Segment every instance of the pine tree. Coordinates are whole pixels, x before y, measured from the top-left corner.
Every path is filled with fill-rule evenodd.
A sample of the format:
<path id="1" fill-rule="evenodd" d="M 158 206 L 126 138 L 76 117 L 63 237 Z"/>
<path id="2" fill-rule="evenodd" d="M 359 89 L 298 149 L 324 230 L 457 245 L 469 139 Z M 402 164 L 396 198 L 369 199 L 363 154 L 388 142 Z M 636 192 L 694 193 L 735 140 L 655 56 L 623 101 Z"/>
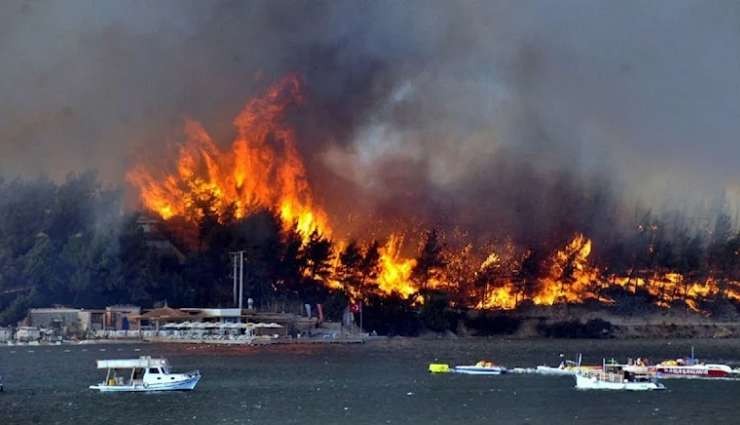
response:
<path id="1" fill-rule="evenodd" d="M 441 271 L 445 264 L 442 254 L 442 247 L 439 242 L 437 231 L 433 229 L 428 233 L 417 260 L 415 267 L 413 268 L 411 277 L 416 283 L 422 292 L 427 290 L 430 281 L 439 277 Z"/>

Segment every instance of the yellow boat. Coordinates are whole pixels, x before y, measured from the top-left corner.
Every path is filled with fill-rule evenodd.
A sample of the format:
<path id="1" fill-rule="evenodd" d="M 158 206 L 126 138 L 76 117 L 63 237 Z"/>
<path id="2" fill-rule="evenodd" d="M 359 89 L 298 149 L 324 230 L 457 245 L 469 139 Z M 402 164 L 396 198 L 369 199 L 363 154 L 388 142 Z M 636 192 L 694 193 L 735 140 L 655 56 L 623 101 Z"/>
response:
<path id="1" fill-rule="evenodd" d="M 449 373 L 451 370 L 448 364 L 445 364 L 431 363 L 428 368 L 429 372 L 434 373 Z"/>

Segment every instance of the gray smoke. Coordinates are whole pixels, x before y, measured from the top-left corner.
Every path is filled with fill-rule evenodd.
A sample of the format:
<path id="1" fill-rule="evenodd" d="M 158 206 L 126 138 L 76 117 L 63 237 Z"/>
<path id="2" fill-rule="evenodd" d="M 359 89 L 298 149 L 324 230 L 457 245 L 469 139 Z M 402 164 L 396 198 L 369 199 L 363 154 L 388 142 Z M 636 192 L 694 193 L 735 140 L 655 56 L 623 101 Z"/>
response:
<path id="1" fill-rule="evenodd" d="M 740 190 L 740 3 L 728 1 L 488 1 L 327 2 L 233 1 L 12 1 L 0 4 L 0 174 L 7 176 L 45 174 L 57 179 L 70 172 L 96 167 L 110 183 L 121 183 L 125 172 L 141 155 L 154 156 L 179 140 L 183 117 L 198 119 L 222 144 L 231 141 L 231 121 L 247 99 L 289 71 L 302 75 L 309 94 L 307 108 L 294 116 L 316 194 L 348 232 L 366 230 L 365 215 L 446 227 L 461 226 L 473 233 L 509 233 L 519 240 L 576 229 L 589 230 L 622 223 L 636 206 L 658 210 L 678 210 L 709 221 L 717 204 L 736 214 Z"/>

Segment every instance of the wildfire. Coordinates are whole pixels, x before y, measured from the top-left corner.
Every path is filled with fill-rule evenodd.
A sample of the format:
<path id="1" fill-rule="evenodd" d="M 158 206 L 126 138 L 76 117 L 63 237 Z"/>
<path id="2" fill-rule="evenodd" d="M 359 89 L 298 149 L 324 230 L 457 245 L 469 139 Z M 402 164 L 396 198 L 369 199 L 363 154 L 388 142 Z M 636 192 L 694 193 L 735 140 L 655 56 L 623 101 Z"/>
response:
<path id="1" fill-rule="evenodd" d="M 599 270 L 589 265 L 588 261 L 591 251 L 592 242 L 582 234 L 577 234 L 566 246 L 554 253 L 548 262 L 549 267 L 545 276 L 537 278 L 529 277 L 535 282 L 529 282 L 529 287 L 534 287 L 534 291 L 527 291 L 527 282 L 523 277 L 517 286 L 512 280 L 511 273 L 503 272 L 504 278 L 491 282 L 485 282 L 488 288 L 484 298 L 476 307 L 490 309 L 514 309 L 520 301 L 527 299 L 538 305 L 552 305 L 558 303 L 580 303 L 588 299 L 598 299 L 603 302 L 611 301 L 598 295 L 592 290 L 597 280 Z M 494 252 L 488 256 L 481 266 L 481 271 L 496 270 L 504 267 L 500 256 Z M 503 275 L 500 271 L 496 275 Z"/>
<path id="2" fill-rule="evenodd" d="M 393 233 L 380 251 L 380 262 L 381 270 L 378 280 L 378 287 L 383 293 L 388 294 L 395 292 L 401 295 L 402 297 L 407 298 L 417 293 L 418 289 L 411 280 L 411 274 L 413 269 L 416 264 L 416 260 L 402 258 L 399 253 L 403 243 L 403 237 Z"/>
<path id="3" fill-rule="evenodd" d="M 599 297 L 593 290 L 599 273 L 597 269 L 589 265 L 588 258 L 591 253 L 592 241 L 581 234 L 577 234 L 563 249 L 556 252 L 551 261 L 551 265 L 547 276 L 543 278 L 540 292 L 533 296 L 533 303 L 541 305 L 552 305 L 556 303 L 580 303 L 587 299 L 597 299 L 603 302 L 611 302 L 607 299 Z"/>
<path id="4" fill-rule="evenodd" d="M 537 278 L 536 290 L 527 294 L 521 284 L 517 286 L 508 277 L 498 282 L 491 282 L 482 301 L 477 304 L 476 308 L 491 309 L 515 309 L 519 302 L 526 299 L 537 305 L 552 305 L 560 303 L 577 304 L 592 300 L 608 304 L 615 303 L 612 299 L 600 293 L 611 286 L 620 288 L 633 295 L 639 290 L 645 291 L 655 299 L 658 306 L 666 308 L 677 302 L 682 302 L 690 309 L 696 312 L 702 312 L 698 302 L 722 294 L 729 300 L 740 301 L 740 282 L 729 281 L 722 290 L 716 279 L 710 278 L 704 281 L 691 281 L 679 273 L 674 272 L 658 273 L 653 271 L 649 277 L 636 277 L 609 275 L 605 277 L 599 269 L 591 265 L 588 260 L 592 250 L 592 241 L 578 233 L 563 249 L 556 251 L 549 261 L 549 269 L 544 277 Z M 501 260 L 497 253 L 491 253 L 482 265 L 481 270 L 497 267 Z"/>
<path id="5" fill-rule="evenodd" d="M 185 138 L 168 170 L 140 163 L 127 174 L 127 178 L 138 191 L 142 205 L 165 220 L 180 217 L 195 224 L 208 213 L 223 223 L 231 218 L 243 218 L 260 209 L 270 209 L 278 214 L 285 229 L 295 226 L 306 242 L 314 231 L 325 237 L 331 236 L 331 229 L 326 213 L 316 202 L 307 177 L 306 169 L 297 148 L 297 135 L 287 121 L 287 112 L 304 102 L 301 80 L 292 75 L 277 82 L 261 95 L 249 101 L 233 121 L 237 135 L 226 150 L 216 143 L 200 123 L 188 119 L 184 127 Z M 609 274 L 590 263 L 593 242 L 583 234 L 575 234 L 568 242 L 535 266 L 525 264 L 530 253 L 519 250 L 510 243 L 489 252 L 482 261 L 477 261 L 470 243 L 457 255 L 450 254 L 446 261 L 446 269 L 436 273 L 424 288 L 457 292 L 463 296 L 453 301 L 454 305 L 472 306 L 481 309 L 515 309 L 523 300 L 537 305 L 572 304 L 591 300 L 606 303 L 614 302 L 607 294 L 609 289 L 620 288 L 627 293 L 646 292 L 663 308 L 682 301 L 690 309 L 700 311 L 700 302 L 719 295 L 740 303 L 740 281 L 721 282 L 711 277 L 698 282 L 672 271 L 634 271 L 627 276 Z M 404 238 L 400 232 L 391 235 L 379 251 L 378 291 L 383 294 L 396 293 L 407 299 L 416 298 L 421 288 L 411 277 L 418 261 L 401 256 Z M 327 277 L 325 284 L 331 288 L 348 290 L 342 282 Z M 344 243 L 338 240 L 335 244 L 334 269 L 338 267 L 338 254 Z M 351 293 L 351 298 L 359 298 L 363 294 Z"/>
<path id="6" fill-rule="evenodd" d="M 289 76 L 272 86 L 261 96 L 249 101 L 233 122 L 237 135 L 229 150 L 223 152 L 199 122 L 187 120 L 184 131 L 186 138 L 178 153 L 175 170 L 167 171 L 141 165 L 128 172 L 127 179 L 137 188 L 144 207 L 158 214 L 165 220 L 179 215 L 194 222 L 203 215 L 206 208 L 221 220 L 231 214 L 240 219 L 260 208 L 267 208 L 278 212 L 286 228 L 294 225 L 305 238 L 315 230 L 326 236 L 330 230 L 325 212 L 315 204 L 303 163 L 297 149 L 295 132 L 286 122 L 286 113 L 289 108 L 301 104 L 303 100 L 300 80 L 295 76 Z"/>

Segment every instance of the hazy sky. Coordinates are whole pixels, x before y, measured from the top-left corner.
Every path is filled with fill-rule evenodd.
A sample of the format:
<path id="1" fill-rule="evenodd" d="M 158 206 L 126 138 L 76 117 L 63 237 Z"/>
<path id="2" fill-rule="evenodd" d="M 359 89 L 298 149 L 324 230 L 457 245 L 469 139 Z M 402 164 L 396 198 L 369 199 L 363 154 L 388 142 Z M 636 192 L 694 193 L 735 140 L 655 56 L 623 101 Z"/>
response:
<path id="1" fill-rule="evenodd" d="M 432 208 L 438 198 L 456 201 L 461 187 L 475 186 L 470 199 L 478 199 L 491 186 L 491 197 L 499 196 L 508 178 L 491 172 L 491 167 L 531 167 L 537 185 L 551 172 L 566 169 L 578 176 L 606 175 L 622 196 L 656 202 L 713 199 L 723 192 L 740 199 L 740 3 L 733 1 L 443 1 L 333 2 L 253 1 L 7 1 L 0 3 L 0 174 L 7 176 L 46 174 L 58 179 L 71 171 L 96 167 L 109 182 L 120 183 L 127 168 L 142 152 L 155 156 L 166 143 L 177 143 L 185 116 L 199 120 L 225 145 L 230 142 L 231 121 L 248 98 L 288 71 L 302 74 L 310 97 L 303 123 L 305 131 L 300 147 L 317 182 L 334 175 L 339 181 L 393 198 L 409 191 L 396 189 L 412 183 Z"/>

